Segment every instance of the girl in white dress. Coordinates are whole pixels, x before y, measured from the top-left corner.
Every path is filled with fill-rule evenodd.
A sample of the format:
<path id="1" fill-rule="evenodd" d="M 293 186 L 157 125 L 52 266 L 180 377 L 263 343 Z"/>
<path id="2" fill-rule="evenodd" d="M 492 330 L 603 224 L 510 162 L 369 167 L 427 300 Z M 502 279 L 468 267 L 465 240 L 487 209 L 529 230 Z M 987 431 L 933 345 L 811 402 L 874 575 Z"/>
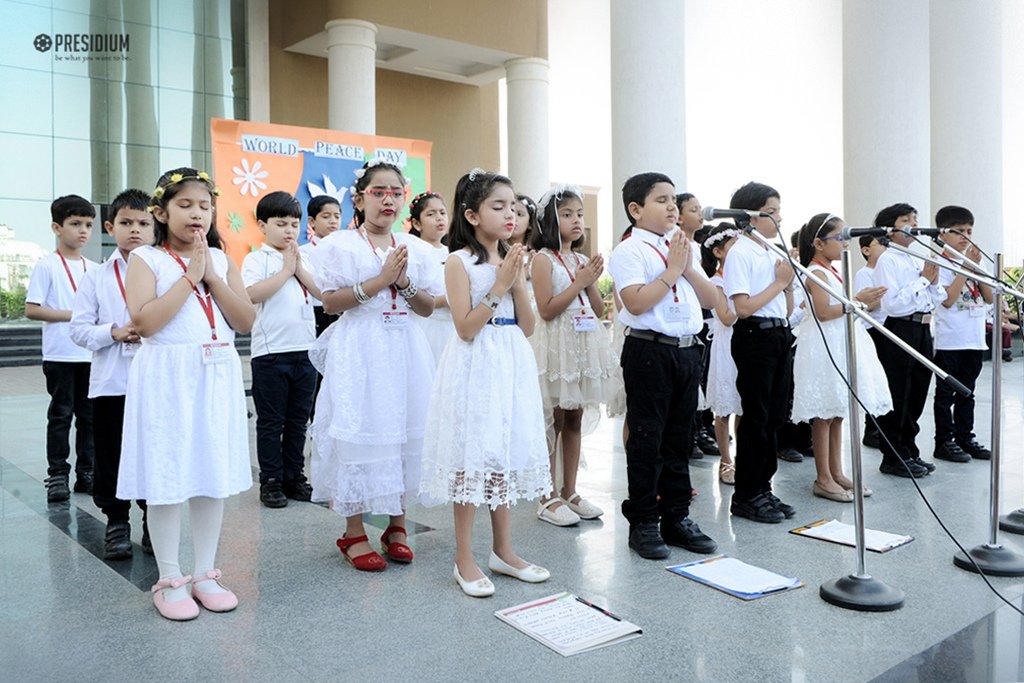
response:
<path id="1" fill-rule="evenodd" d="M 573 525 L 584 519 L 597 519 L 604 511 L 578 494 L 576 488 L 582 436 L 595 428 L 600 416 L 600 406 L 612 397 L 611 371 L 615 366 L 608 333 L 599 319 L 604 315 L 604 305 L 597 283 L 603 269 L 603 258 L 599 255 L 589 259 L 577 252 L 584 242 L 584 212 L 581 189 L 563 184 L 551 190 L 538 202 L 539 225 L 530 242 L 536 253 L 532 267 L 532 283 L 540 319 L 531 341 L 536 356 L 544 405 L 553 480 L 552 494 L 540 500 L 537 512 L 539 519 L 557 526 Z"/>
<path id="2" fill-rule="evenodd" d="M 732 301 L 724 294 L 723 269 L 728 251 L 737 240 L 739 232 L 732 223 L 722 223 L 704 233 L 696 233 L 701 240 L 702 266 L 712 282 L 719 290 L 718 301 L 712 311 L 710 326 L 712 343 L 709 363 L 706 395 L 708 406 L 714 415 L 715 434 L 720 453 L 719 478 L 722 483 L 730 485 L 735 484 L 735 468 L 730 449 L 730 416 L 736 416 L 737 423 L 742 413 L 741 402 L 736 386 L 737 369 L 731 354 L 732 326 L 737 318 Z"/>
<path id="3" fill-rule="evenodd" d="M 414 197 L 409 206 L 410 234 L 421 239 L 433 248 L 436 261 L 442 269 L 449 253 L 446 237 L 449 223 L 449 218 L 446 205 L 440 194 L 428 191 Z M 427 339 L 437 363 L 448 340 L 454 336 L 454 327 L 446 297 L 442 294 L 435 297 L 434 312 L 428 317 L 416 317 L 415 321 L 422 329 Z"/>
<path id="4" fill-rule="evenodd" d="M 212 224 L 215 189 L 208 175 L 189 168 L 179 168 L 161 175 L 150 205 L 155 224 L 155 246 L 138 246 L 130 256 L 123 289 L 133 326 L 144 340 L 129 370 L 117 494 L 119 499 L 147 499 L 149 532 L 161 579 L 152 588 L 154 604 L 162 616 L 176 621 L 198 617 L 197 602 L 211 611 L 230 611 L 238 605 L 237 597 L 218 583 L 221 573 L 214 565 L 223 517 L 224 499 L 251 487 L 248 423 L 240 360 L 233 344 L 235 332 L 249 333 L 256 316 L 236 267 L 220 248 L 220 239 Z M 193 575 L 183 575 L 179 565 L 181 511 L 188 501 L 194 548 Z"/>
<path id="5" fill-rule="evenodd" d="M 445 265 L 446 291 L 458 337 L 450 340 L 442 356 L 431 393 L 423 455 L 422 496 L 429 503 L 453 502 L 456 544 L 454 578 L 465 593 L 477 597 L 492 595 L 495 587 L 481 571 L 472 554 L 472 528 L 477 506 L 489 506 L 494 541 L 487 566 L 493 571 L 532 583 L 547 580 L 549 571 L 525 561 L 513 551 L 509 506 L 522 499 L 531 500 L 549 492 L 551 486 L 541 397 L 533 352 L 526 338 L 534 327 L 524 274 L 524 246 L 505 244 L 514 229 L 516 198 L 509 178 L 475 168 L 459 180 L 454 199 L 455 212 L 449 239 L 452 252 Z"/>
<path id="6" fill-rule="evenodd" d="M 800 261 L 812 274 L 804 280 L 809 294 L 806 304 L 809 310 L 802 322 L 794 365 L 794 399 L 792 422 L 811 422 L 813 446 L 817 475 L 811 491 L 816 496 L 840 502 L 853 502 L 852 481 L 842 472 L 842 422 L 848 411 L 848 388 L 833 368 L 828 356 L 828 349 L 844 376 L 846 369 L 845 321 L 843 305 L 824 290 L 819 283 L 824 282 L 836 291 L 842 291 L 843 283 L 833 265 L 849 242 L 838 234 L 845 223 L 833 214 L 818 214 L 802 227 L 799 236 Z M 858 394 L 868 411 L 875 415 L 885 414 L 893 408 L 885 374 L 863 325 L 855 326 L 857 355 Z M 881 298 L 886 288 L 870 287 L 857 292 L 855 299 L 869 306 Z"/>
<path id="7" fill-rule="evenodd" d="M 427 317 L 433 312 L 434 298 L 442 293 L 436 254 L 419 238 L 391 231 L 404 202 L 407 183 L 399 168 L 375 158 L 356 171 L 357 181 L 351 189 L 357 229 L 336 231 L 321 241 L 312 256 L 326 314 L 345 313 L 319 337 L 310 352 L 311 361 L 324 378 L 315 406 L 311 468 L 314 501 L 327 501 L 346 522 L 345 532 L 336 543 L 346 560 L 360 571 L 382 571 L 388 563 L 371 547 L 363 523 L 363 513 L 389 515 L 390 521 L 380 540 L 382 551 L 395 562 L 410 563 L 414 554 L 407 544 L 405 513 L 409 493 L 415 495 L 419 485 L 420 459 L 427 406 L 426 390 L 433 380 L 434 360 L 422 329 L 409 320 L 415 315 Z"/>

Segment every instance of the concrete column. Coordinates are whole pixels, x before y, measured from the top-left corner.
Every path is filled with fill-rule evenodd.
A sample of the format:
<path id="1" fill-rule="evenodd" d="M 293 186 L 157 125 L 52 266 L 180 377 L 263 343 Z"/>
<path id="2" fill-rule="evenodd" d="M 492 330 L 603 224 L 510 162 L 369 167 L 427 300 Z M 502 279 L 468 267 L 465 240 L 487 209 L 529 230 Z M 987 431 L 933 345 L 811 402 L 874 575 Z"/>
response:
<path id="1" fill-rule="evenodd" d="M 508 162 L 509 175 L 518 191 L 537 199 L 550 188 L 549 167 L 549 67 L 547 60 L 539 58 L 520 58 L 506 61 Z"/>
<path id="2" fill-rule="evenodd" d="M 965 3 L 952 0 L 931 0 L 931 192 L 935 209 L 950 204 L 965 206 L 975 215 L 975 239 L 987 252 L 1002 251 L 1003 239 L 1002 62 L 1002 2 Z"/>
<path id="3" fill-rule="evenodd" d="M 328 92 L 328 126 L 332 129 L 362 134 L 374 135 L 376 131 L 375 60 L 377 28 L 373 23 L 354 19 L 339 19 L 327 22 Z"/>
<path id="4" fill-rule="evenodd" d="M 635 3 L 612 0 L 610 8 L 611 118 L 612 138 L 612 189 L 615 221 L 625 220 L 621 203 L 621 187 L 627 178 L 641 172 L 656 171 L 670 175 L 680 193 L 686 188 L 686 167 L 684 75 L 684 3 L 679 0 L 645 0 L 641 11 Z M 656 26 L 657 38 L 651 31 Z"/>
<path id="5" fill-rule="evenodd" d="M 918 208 L 921 224 L 930 224 L 931 209 L 930 192 L 929 24 L 927 0 L 843 0 L 844 217 L 850 225 L 869 225 L 880 208 L 905 201 Z"/>

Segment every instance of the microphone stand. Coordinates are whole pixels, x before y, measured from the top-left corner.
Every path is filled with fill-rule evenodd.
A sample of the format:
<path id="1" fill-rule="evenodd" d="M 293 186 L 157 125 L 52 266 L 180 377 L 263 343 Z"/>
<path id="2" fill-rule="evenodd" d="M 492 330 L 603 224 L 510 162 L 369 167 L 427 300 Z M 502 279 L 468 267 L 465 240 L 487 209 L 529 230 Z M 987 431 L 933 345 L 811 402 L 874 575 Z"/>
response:
<path id="1" fill-rule="evenodd" d="M 991 428 L 992 454 L 990 461 L 990 533 L 988 542 L 971 548 L 967 553 L 957 552 L 953 558 L 953 563 L 959 568 L 988 575 L 1005 576 L 1024 576 L 1024 556 L 998 543 L 998 531 L 1000 527 L 999 510 L 1001 455 L 1001 312 L 1003 294 L 1009 294 L 1024 299 L 1024 294 L 1008 288 L 999 278 L 1003 270 L 1003 254 L 995 253 L 995 276 L 981 276 L 955 265 L 948 259 L 937 260 L 929 258 L 923 260 L 950 271 L 967 277 L 992 288 L 995 314 L 992 330 Z M 918 258 L 923 258 L 904 247 L 894 243 L 889 247 Z M 964 262 L 975 264 L 965 257 Z M 1023 518 L 1024 511 L 1017 511 Z"/>

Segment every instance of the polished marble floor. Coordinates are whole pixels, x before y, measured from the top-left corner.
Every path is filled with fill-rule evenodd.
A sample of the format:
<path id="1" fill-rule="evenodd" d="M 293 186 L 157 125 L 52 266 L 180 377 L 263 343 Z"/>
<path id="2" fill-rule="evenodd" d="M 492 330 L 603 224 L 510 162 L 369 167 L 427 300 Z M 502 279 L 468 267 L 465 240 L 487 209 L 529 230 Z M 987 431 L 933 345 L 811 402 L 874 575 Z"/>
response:
<path id="1" fill-rule="evenodd" d="M 414 562 L 372 576 L 345 566 L 333 542 L 342 531 L 338 517 L 321 506 L 293 503 L 281 511 L 262 508 L 255 488 L 228 501 L 219 564 L 242 603 L 236 612 L 220 615 L 205 612 L 192 623 L 162 621 L 151 605 L 148 588 L 156 578 L 155 563 L 138 548 L 132 561 L 106 562 L 101 559 L 103 523 L 90 498 L 75 494 L 69 504 L 47 506 L 41 481 L 45 476 L 43 441 L 46 400 L 39 368 L 0 369 L 0 679 L 8 681 L 228 680 L 233 681 L 381 680 L 610 681 L 646 679 L 692 681 L 1014 681 L 1024 680 L 1024 620 L 992 594 L 977 575 L 957 569 L 950 561 L 955 550 L 908 481 L 879 474 L 877 451 L 865 451 L 866 483 L 875 491 L 865 506 L 868 527 L 913 535 L 914 542 L 884 554 L 867 554 L 867 571 L 905 592 L 906 606 L 892 613 L 844 611 L 819 599 L 818 586 L 855 569 L 854 550 L 786 533 L 797 525 L 830 517 L 852 522 L 852 507 L 811 497 L 813 463 L 780 463 L 775 492 L 799 509 L 797 517 L 781 525 L 760 525 L 728 515 L 729 490 L 715 481 L 716 457 L 691 463 L 697 495 L 691 514 L 728 555 L 804 580 L 804 588 L 748 603 L 673 575 L 662 567 L 697 557 L 677 548 L 668 562 L 645 561 L 626 549 L 627 526 L 617 509 L 626 491 L 620 420 L 606 420 L 584 442 L 587 469 L 580 476 L 580 490 L 608 511 L 602 520 L 562 530 L 537 521 L 531 504 L 513 508 L 513 529 L 519 553 L 553 571 L 548 584 L 528 585 L 498 576 L 495 597 L 476 601 L 461 594 L 451 577 L 454 544 L 450 509 L 412 507 Z M 496 620 L 493 611 L 562 590 L 574 591 L 640 625 L 645 635 L 628 643 L 565 659 Z M 988 539 L 989 467 L 981 461 L 958 465 L 940 462 L 936 473 L 918 483 L 950 530 L 968 547 Z M 1024 358 L 1004 367 L 1002 407 L 1004 422 L 1003 512 L 1024 504 Z M 988 440 L 990 370 L 986 364 L 978 389 L 978 433 Z M 1024 578 L 992 578 L 993 585 L 1020 607 Z M 485 513 L 477 519 L 476 555 L 484 564 L 490 537 Z M 1000 536 L 1007 546 L 1024 553 L 1024 537 Z M 931 435 L 930 402 L 923 423 L 923 439 Z M 137 544 L 141 531 L 137 517 L 132 532 Z"/>

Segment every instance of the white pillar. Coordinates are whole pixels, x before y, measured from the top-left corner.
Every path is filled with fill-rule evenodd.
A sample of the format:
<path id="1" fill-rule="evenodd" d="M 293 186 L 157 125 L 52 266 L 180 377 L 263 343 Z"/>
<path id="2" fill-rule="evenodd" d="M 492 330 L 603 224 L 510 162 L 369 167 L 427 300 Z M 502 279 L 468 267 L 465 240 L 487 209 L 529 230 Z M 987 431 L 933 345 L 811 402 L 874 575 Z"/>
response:
<path id="1" fill-rule="evenodd" d="M 1002 2 L 965 3 L 952 0 L 933 0 L 931 4 L 931 146 L 932 164 L 931 191 L 935 209 L 948 204 L 967 206 L 975 215 L 975 240 L 988 252 L 1001 251 L 1003 246 L 1002 205 L 1002 51 L 1001 36 Z"/>
<path id="2" fill-rule="evenodd" d="M 686 189 L 685 103 L 684 92 L 684 9 L 681 0 L 645 0 L 640 10 L 637 3 L 612 0 L 610 9 L 611 117 L 612 139 L 612 186 L 615 221 L 625 220 L 621 203 L 621 187 L 627 178 L 638 173 L 653 171 L 667 174 L 674 182 L 679 193 Z M 657 36 L 651 33 L 655 26 Z"/>
<path id="3" fill-rule="evenodd" d="M 543 58 L 519 58 L 506 61 L 508 152 L 508 164 L 509 174 L 517 191 L 528 195 L 537 200 L 550 186 L 549 165 L 549 63 Z"/>
<path id="4" fill-rule="evenodd" d="M 880 208 L 901 202 L 909 203 L 918 209 L 921 224 L 930 223 L 930 137 L 928 0 L 843 0 L 844 217 L 850 225 L 869 225 Z"/>
<path id="5" fill-rule="evenodd" d="M 376 131 L 375 61 L 377 28 L 373 23 L 354 19 L 339 19 L 327 22 L 328 92 L 328 125 L 330 129 L 369 135 L 374 135 Z"/>

